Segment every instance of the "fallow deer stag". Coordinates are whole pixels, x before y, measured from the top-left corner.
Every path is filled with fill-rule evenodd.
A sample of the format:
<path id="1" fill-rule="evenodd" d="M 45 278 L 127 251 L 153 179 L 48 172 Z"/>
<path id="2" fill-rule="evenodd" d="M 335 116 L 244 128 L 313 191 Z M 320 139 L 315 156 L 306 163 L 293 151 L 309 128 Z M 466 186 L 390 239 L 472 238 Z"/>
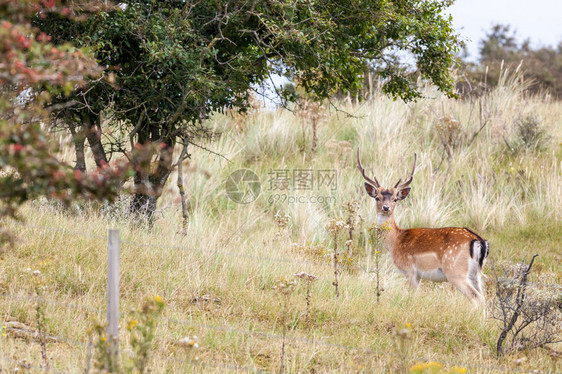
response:
<path id="1" fill-rule="evenodd" d="M 361 163 L 358 147 L 357 152 L 357 159 L 358 169 L 366 180 L 365 187 L 368 194 L 376 200 L 377 222 L 378 226 L 388 221 L 392 229 L 388 234 L 385 242 L 394 263 L 405 276 L 412 287 L 417 288 L 421 279 L 426 279 L 434 281 L 447 281 L 451 283 L 475 304 L 484 303 L 484 299 L 481 286 L 482 269 L 489 252 L 489 246 L 487 241 L 468 228 L 449 227 L 443 228 L 422 228 L 402 229 L 397 226 L 394 216 L 394 211 L 397 201 L 405 199 L 411 190 L 409 186 L 413 179 L 416 164 L 417 154 L 414 155 L 414 165 L 408 179 L 403 183 L 399 180 L 391 189 L 382 188 L 375 176 L 372 180 L 367 176 Z"/>

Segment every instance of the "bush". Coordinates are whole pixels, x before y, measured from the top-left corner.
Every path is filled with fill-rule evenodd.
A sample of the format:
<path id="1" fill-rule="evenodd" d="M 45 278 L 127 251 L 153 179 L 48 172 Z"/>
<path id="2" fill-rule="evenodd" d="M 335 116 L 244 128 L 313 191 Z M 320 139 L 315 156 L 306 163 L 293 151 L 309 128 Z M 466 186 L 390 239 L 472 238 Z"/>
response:
<path id="1" fill-rule="evenodd" d="M 518 119 L 515 124 L 516 136 L 516 141 L 519 147 L 527 150 L 534 151 L 544 150 L 546 147 L 546 143 L 548 139 L 548 136 L 538 117 L 532 114 Z"/>
<path id="2" fill-rule="evenodd" d="M 496 297 L 491 302 L 491 314 L 493 318 L 501 322 L 502 330 L 497 343 L 497 356 L 507 353 L 533 349 L 562 341 L 562 286 L 552 282 L 552 274 L 542 274 L 529 281 L 530 270 L 537 255 L 535 255 L 528 266 L 522 263 L 509 263 L 501 265 L 494 270 L 495 275 Z"/>

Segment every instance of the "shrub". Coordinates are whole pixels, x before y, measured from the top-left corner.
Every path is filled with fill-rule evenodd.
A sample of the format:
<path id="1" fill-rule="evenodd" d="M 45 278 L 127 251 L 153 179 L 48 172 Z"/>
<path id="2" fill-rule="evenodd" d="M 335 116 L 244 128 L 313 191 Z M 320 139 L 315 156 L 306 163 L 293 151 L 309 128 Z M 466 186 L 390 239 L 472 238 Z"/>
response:
<path id="1" fill-rule="evenodd" d="M 491 314 L 493 318 L 501 322 L 502 330 L 497 343 L 497 352 L 498 356 L 511 352 L 534 349 L 545 345 L 562 341 L 562 286 L 552 282 L 552 274 L 542 274 L 529 281 L 529 276 L 536 254 L 528 266 L 522 263 L 509 263 L 501 265 L 494 270 L 495 275 L 496 297 L 491 302 Z"/>
<path id="2" fill-rule="evenodd" d="M 539 151 L 545 149 L 548 136 L 538 117 L 532 114 L 518 119 L 515 124 L 516 134 L 516 141 L 520 148 L 532 151 Z"/>

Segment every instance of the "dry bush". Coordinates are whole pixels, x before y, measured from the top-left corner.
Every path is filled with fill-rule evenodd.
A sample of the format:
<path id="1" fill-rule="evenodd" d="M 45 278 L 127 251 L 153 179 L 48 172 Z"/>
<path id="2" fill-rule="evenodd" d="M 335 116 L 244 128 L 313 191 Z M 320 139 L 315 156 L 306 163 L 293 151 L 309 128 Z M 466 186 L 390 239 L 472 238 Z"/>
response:
<path id="1" fill-rule="evenodd" d="M 315 154 L 318 142 L 318 126 L 323 120 L 324 122 L 326 116 L 325 111 L 326 110 L 325 105 L 305 99 L 303 99 L 298 107 L 297 112 L 302 122 L 302 126 L 303 138 L 306 139 L 305 132 L 305 124 L 310 123 L 311 127 L 312 135 L 310 153 Z"/>
<path id="2" fill-rule="evenodd" d="M 296 243 L 292 243 L 291 247 L 291 251 L 296 254 L 304 256 L 318 262 L 330 262 L 330 253 L 328 249 L 324 245 L 320 243 L 306 243 L 302 244 Z"/>
<path id="3" fill-rule="evenodd" d="M 523 350 L 528 350 L 554 343 L 562 342 L 562 286 L 552 282 L 552 274 L 542 274 L 529 281 L 529 277 L 532 265 L 537 255 L 535 255 L 528 266 L 523 263 L 505 263 L 494 269 L 495 277 L 496 297 L 490 301 L 491 317 L 500 321 L 502 330 L 497 343 L 497 352 L 498 356 Z"/>
<path id="4" fill-rule="evenodd" d="M 516 148 L 530 151 L 540 151 L 546 149 L 546 143 L 548 140 L 548 136 L 546 130 L 540 120 L 536 115 L 530 114 L 516 120 L 515 127 L 516 133 L 515 146 Z"/>

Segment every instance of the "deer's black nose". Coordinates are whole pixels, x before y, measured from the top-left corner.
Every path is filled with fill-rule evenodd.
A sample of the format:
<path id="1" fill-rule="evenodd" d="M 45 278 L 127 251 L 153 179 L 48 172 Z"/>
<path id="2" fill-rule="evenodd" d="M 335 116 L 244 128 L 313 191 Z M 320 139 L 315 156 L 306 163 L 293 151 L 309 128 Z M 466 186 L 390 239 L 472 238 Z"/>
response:
<path id="1" fill-rule="evenodd" d="M 390 209 L 390 207 L 388 206 L 384 206 L 381 208 L 385 211 L 389 211 Z"/>

